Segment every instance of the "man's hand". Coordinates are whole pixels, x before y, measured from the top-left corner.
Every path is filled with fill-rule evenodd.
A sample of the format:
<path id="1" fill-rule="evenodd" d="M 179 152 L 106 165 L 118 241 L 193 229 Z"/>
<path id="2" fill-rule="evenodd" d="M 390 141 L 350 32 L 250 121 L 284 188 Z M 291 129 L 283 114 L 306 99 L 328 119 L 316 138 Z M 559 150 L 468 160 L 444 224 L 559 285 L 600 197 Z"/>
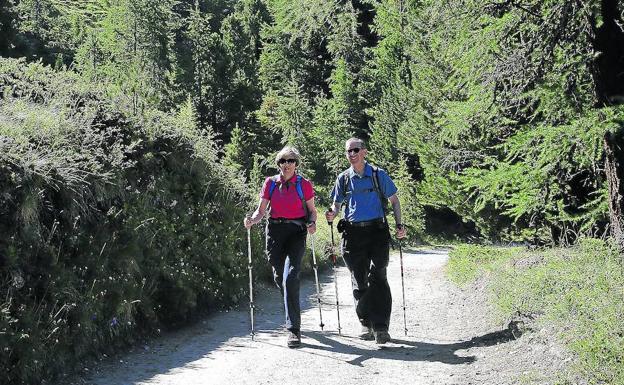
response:
<path id="1" fill-rule="evenodd" d="M 396 237 L 399 239 L 406 237 L 406 231 L 405 227 L 401 224 L 397 224 L 396 229 Z"/>
<path id="2" fill-rule="evenodd" d="M 245 217 L 244 221 L 244 226 L 246 229 L 250 229 L 252 227 L 253 223 L 250 217 Z"/>
<path id="3" fill-rule="evenodd" d="M 336 216 L 336 212 L 330 209 L 331 210 L 329 210 L 325 212 L 325 216 L 328 222 L 328 223 L 332 223 L 333 221 Z"/>
<path id="4" fill-rule="evenodd" d="M 313 234 L 316 232 L 316 226 L 315 222 L 311 222 L 306 225 L 308 233 L 312 235 Z"/>

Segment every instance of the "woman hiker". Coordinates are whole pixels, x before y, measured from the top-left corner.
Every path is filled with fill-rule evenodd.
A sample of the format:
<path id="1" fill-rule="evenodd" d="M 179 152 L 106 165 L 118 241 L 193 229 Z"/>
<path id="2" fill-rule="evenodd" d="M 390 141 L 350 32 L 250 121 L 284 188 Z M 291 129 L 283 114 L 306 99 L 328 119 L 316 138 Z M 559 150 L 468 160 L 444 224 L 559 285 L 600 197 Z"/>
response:
<path id="1" fill-rule="evenodd" d="M 300 162 L 300 154 L 294 147 L 286 146 L 274 157 L 281 174 L 271 177 L 267 177 L 260 193 L 260 201 L 258 207 L 252 215 L 244 219 L 244 226 L 249 229 L 253 225 L 260 222 L 269 207 L 270 215 L 266 229 L 266 249 L 267 257 L 273 271 L 274 281 L 283 294 L 286 321 L 285 326 L 288 331 L 287 346 L 291 348 L 299 347 L 301 343 L 300 325 L 301 321 L 299 292 L 300 288 L 300 268 L 306 245 L 306 233 L 314 234 L 316 230 L 316 220 L 317 214 L 314 202 L 314 193 L 312 183 L 297 173 L 297 167 Z"/>

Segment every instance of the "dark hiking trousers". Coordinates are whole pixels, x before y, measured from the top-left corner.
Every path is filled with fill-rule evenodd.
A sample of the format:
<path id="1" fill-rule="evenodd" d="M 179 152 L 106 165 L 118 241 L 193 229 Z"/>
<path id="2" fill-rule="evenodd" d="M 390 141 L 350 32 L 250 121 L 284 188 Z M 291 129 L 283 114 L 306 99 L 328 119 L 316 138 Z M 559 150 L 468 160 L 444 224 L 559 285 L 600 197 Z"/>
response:
<path id="1" fill-rule="evenodd" d="M 389 260 L 389 244 L 390 236 L 387 224 L 364 227 L 356 227 L 348 226 L 342 234 L 342 250 L 344 259 L 351 273 L 353 294 L 357 315 L 362 325 L 372 327 L 377 331 L 388 330 L 392 304 L 392 298 L 390 289 L 387 279 L 387 268 Z"/>
<path id="2" fill-rule="evenodd" d="M 272 268 L 275 283 L 282 293 L 283 297 L 286 319 L 285 325 L 288 330 L 295 331 L 299 331 L 301 321 L 299 292 L 300 294 L 300 271 L 302 259 L 305 251 L 307 232 L 305 226 L 301 226 L 293 223 L 279 223 L 275 224 L 269 223 L 267 227 L 266 247 L 267 257 Z"/>

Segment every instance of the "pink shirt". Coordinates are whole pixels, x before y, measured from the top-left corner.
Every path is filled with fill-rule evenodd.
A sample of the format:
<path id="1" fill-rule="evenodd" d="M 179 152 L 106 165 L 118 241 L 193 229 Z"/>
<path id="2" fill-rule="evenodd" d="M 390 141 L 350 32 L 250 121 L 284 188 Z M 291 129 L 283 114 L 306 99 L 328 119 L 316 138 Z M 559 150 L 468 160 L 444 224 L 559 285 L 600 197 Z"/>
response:
<path id="1" fill-rule="evenodd" d="M 277 182 L 270 199 L 270 218 L 282 218 L 293 219 L 305 217 L 306 213 L 296 188 L 296 174 L 286 182 L 281 179 L 281 175 Z M 301 185 L 305 201 L 314 198 L 314 191 L 311 182 L 304 178 L 301 178 Z M 269 191 L 271 183 L 271 177 L 267 177 L 264 183 L 260 194 L 261 198 L 269 200 Z"/>

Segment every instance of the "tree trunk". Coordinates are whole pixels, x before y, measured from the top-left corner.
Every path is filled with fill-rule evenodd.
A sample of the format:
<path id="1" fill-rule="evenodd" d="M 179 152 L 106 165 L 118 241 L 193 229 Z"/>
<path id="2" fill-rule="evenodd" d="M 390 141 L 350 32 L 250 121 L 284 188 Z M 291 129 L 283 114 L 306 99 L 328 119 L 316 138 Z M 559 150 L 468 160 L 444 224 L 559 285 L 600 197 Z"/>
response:
<path id="1" fill-rule="evenodd" d="M 624 94 L 624 83 L 620 79 L 622 66 L 624 62 L 624 52 L 621 48 L 624 43 L 624 32 L 621 28 L 622 20 L 621 9 L 621 0 L 600 0 L 600 17 L 603 22 L 595 31 L 593 42 L 595 52 L 600 54 L 594 59 L 592 74 L 595 84 L 596 101 L 600 107 L 621 103 L 622 94 Z M 620 250 L 624 253 L 624 186 L 622 182 L 624 175 L 624 125 L 619 128 L 605 133 L 603 142 L 605 153 L 605 171 L 608 183 L 610 226 L 611 234 L 619 246 Z"/>
<path id="2" fill-rule="evenodd" d="M 620 250 L 624 251 L 624 186 L 622 182 L 622 178 L 624 173 L 624 137 L 622 127 L 614 133 L 612 132 L 606 132 L 604 139 L 604 147 L 606 156 L 605 165 L 605 171 L 607 179 L 609 194 L 609 209 L 611 229 L 611 234 L 619 246 Z"/>

